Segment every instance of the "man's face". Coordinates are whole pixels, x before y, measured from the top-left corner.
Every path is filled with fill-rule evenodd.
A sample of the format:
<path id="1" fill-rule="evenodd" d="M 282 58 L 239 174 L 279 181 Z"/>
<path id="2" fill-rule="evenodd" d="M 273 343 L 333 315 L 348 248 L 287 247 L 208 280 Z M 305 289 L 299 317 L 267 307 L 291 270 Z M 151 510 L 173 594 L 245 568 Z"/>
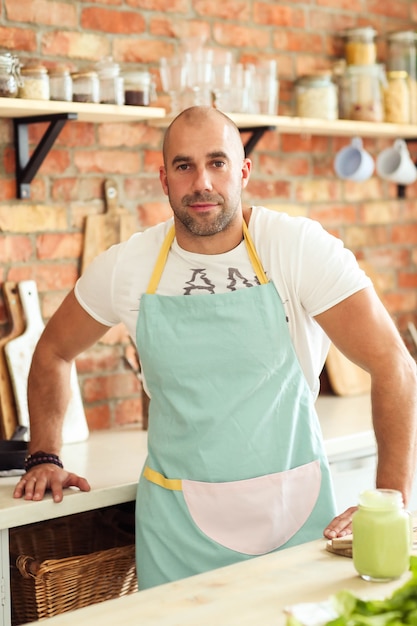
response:
<path id="1" fill-rule="evenodd" d="M 199 122 L 180 119 L 171 128 L 165 156 L 166 164 L 165 168 L 161 168 L 160 177 L 164 191 L 168 196 L 175 216 L 192 235 L 205 236 L 214 235 L 227 227 L 241 206 L 241 192 L 247 181 L 249 169 L 248 163 L 244 156 L 240 139 L 229 125 L 220 118 L 211 117 L 209 121 L 205 120 Z"/>

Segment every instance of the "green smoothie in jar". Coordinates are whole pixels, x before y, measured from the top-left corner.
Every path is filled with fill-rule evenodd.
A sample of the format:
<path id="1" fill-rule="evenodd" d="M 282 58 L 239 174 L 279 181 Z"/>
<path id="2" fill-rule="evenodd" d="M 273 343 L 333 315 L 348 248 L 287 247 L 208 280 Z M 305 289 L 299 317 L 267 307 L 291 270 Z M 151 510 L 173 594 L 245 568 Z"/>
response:
<path id="1" fill-rule="evenodd" d="M 409 562 L 412 544 L 412 526 L 411 517 L 408 512 L 404 510 L 402 496 L 398 490 L 376 489 L 362 492 L 359 497 L 358 510 L 354 513 L 352 522 L 353 542 L 353 561 L 355 569 L 364 580 L 373 581 L 385 581 L 398 578 L 409 569 Z"/>

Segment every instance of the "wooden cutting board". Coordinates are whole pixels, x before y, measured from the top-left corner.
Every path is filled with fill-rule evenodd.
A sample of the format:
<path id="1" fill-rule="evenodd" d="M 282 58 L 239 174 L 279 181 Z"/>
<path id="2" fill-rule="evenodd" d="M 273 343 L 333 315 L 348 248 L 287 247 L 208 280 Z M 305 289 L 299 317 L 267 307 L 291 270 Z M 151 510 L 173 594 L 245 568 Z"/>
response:
<path id="1" fill-rule="evenodd" d="M 342 396 L 349 396 L 370 393 L 371 387 L 371 379 L 370 374 L 351 361 L 332 344 L 331 345 L 326 361 L 326 369 L 331 387 L 335 394 Z M 371 279 L 378 295 L 382 300 L 382 289 L 381 280 L 372 267 L 365 261 L 360 260 L 359 265 Z"/>
<path id="2" fill-rule="evenodd" d="M 326 369 L 331 387 L 335 394 L 341 396 L 349 396 L 370 393 L 371 387 L 371 378 L 370 374 L 351 361 L 331 343 L 326 362 Z"/>
<path id="3" fill-rule="evenodd" d="M 5 352 L 5 346 L 11 340 L 21 335 L 25 328 L 25 320 L 16 282 L 6 281 L 2 286 L 5 303 L 9 318 L 10 328 L 9 333 L 0 339 L 0 430 L 1 438 L 5 440 L 11 439 L 18 425 L 17 411 L 13 388 L 11 380 Z"/>
<path id="4" fill-rule="evenodd" d="M 135 217 L 127 210 L 118 206 L 118 191 L 115 182 L 109 178 L 104 184 L 104 188 L 106 212 L 101 215 L 92 215 L 87 217 L 85 229 L 81 271 L 83 272 L 92 260 L 100 253 L 106 250 L 111 246 L 126 240 L 135 232 L 139 229 Z"/>
<path id="5" fill-rule="evenodd" d="M 35 281 L 28 280 L 19 282 L 18 289 L 23 310 L 26 320 L 26 327 L 24 332 L 18 337 L 8 342 L 5 347 L 5 352 L 15 397 L 19 424 L 29 429 L 29 416 L 27 400 L 27 384 L 29 371 L 34 350 L 45 325 L 42 318 L 37 289 Z M 68 408 L 64 419 L 63 432 L 63 443 L 69 443 L 84 441 L 89 435 L 80 391 L 75 364 L 74 363 L 71 373 L 71 396 Z M 31 436 L 28 430 L 27 439 Z"/>

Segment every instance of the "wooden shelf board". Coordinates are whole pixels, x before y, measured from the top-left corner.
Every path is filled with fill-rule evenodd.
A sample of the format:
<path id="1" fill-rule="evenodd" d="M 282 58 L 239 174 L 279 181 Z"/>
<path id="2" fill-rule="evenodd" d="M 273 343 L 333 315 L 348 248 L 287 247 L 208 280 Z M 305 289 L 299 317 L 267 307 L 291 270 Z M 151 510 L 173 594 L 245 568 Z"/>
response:
<path id="1" fill-rule="evenodd" d="M 325 136 L 355 136 L 375 138 L 394 138 L 401 137 L 410 139 L 417 138 L 417 125 L 365 122 L 346 120 L 340 120 L 330 121 L 318 119 L 285 116 L 227 113 L 240 129 L 272 126 L 282 134 L 318 135 Z M 170 115 L 163 118 L 152 120 L 152 125 L 167 127 L 172 120 Z"/>
<path id="2" fill-rule="evenodd" d="M 331 136 L 355 136 L 378 138 L 391 138 L 402 137 L 408 139 L 417 139 L 417 125 L 363 122 L 347 120 L 339 120 L 331 121 L 316 119 L 285 116 L 227 113 L 240 129 L 272 126 L 282 134 L 318 135 Z M 14 118 L 57 113 L 77 113 L 78 121 L 95 123 L 108 122 L 120 122 L 149 121 L 154 125 L 161 127 L 167 127 L 173 116 L 167 116 L 164 108 L 156 107 L 118 106 L 118 105 L 32 100 L 15 98 L 0 98 L 0 117 Z"/>
<path id="3" fill-rule="evenodd" d="M 77 113 L 78 117 L 78 121 L 98 123 L 105 122 L 131 122 L 151 119 L 156 118 L 163 118 L 165 115 L 165 108 L 150 107 L 124 106 L 105 104 L 97 104 L 56 101 L 47 101 L 12 98 L 0 98 L 0 117 L 17 118 L 22 117 L 53 114 L 56 113 Z"/>

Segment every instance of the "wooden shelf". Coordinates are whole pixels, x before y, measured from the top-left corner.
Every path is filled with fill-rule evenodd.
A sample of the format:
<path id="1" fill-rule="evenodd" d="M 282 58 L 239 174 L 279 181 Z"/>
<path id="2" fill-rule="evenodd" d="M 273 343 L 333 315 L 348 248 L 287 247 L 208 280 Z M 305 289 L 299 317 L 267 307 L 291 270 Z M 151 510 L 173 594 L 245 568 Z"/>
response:
<path id="1" fill-rule="evenodd" d="M 33 100 L 14 98 L 0 98 L 0 117 L 13 119 L 15 133 L 17 198 L 30 198 L 30 183 L 63 126 L 67 120 L 95 123 L 146 121 L 157 127 L 166 128 L 172 120 L 172 116 L 166 115 L 165 108 L 155 107 L 138 107 L 134 106 Z M 246 155 L 250 153 L 264 133 L 269 130 L 276 131 L 282 134 L 297 134 L 303 136 L 359 136 L 363 138 L 403 138 L 409 141 L 417 141 L 417 125 L 405 125 L 385 123 L 359 122 L 348 120 L 340 120 L 330 121 L 317 119 L 275 115 L 258 115 L 235 113 L 227 113 L 241 131 L 247 131 L 252 134 L 245 145 Z M 27 128 L 31 123 L 50 122 L 50 126 L 31 157 L 29 154 Z"/>
<path id="2" fill-rule="evenodd" d="M 12 98 L 0 98 L 0 117 L 13 118 L 26 117 L 44 115 L 50 115 L 62 113 L 71 113 L 76 114 L 78 121 L 95 123 L 108 122 L 129 122 L 154 119 L 155 118 L 163 118 L 166 112 L 164 108 L 150 107 L 124 106 L 105 104 L 96 104 L 58 101 L 47 101 Z"/>
<path id="3" fill-rule="evenodd" d="M 375 138 L 394 138 L 417 139 L 417 125 L 368 122 L 345 120 L 329 121 L 318 119 L 283 116 L 242 114 L 238 113 L 226 113 L 243 132 L 245 128 L 266 127 L 274 127 L 280 134 L 289 134 L 335 136 L 355 136 Z M 168 116 L 161 119 L 152 121 L 152 125 L 166 127 L 173 118 Z"/>
<path id="4" fill-rule="evenodd" d="M 52 101 L 45 101 L 14 98 L 0 98 L 0 117 L 14 118 L 62 113 L 76 113 L 78 121 L 95 123 L 110 122 L 119 122 L 148 121 L 153 125 L 166 128 L 172 120 L 172 116 L 167 116 L 164 108 L 156 107 L 144 107 Z M 345 120 L 330 121 L 315 119 L 286 116 L 258 115 L 235 113 L 226 113 L 241 129 L 259 127 L 273 127 L 282 134 L 320 135 L 329 136 L 354 136 L 382 138 L 393 138 L 400 137 L 408 139 L 417 139 L 417 125 L 364 122 Z"/>

